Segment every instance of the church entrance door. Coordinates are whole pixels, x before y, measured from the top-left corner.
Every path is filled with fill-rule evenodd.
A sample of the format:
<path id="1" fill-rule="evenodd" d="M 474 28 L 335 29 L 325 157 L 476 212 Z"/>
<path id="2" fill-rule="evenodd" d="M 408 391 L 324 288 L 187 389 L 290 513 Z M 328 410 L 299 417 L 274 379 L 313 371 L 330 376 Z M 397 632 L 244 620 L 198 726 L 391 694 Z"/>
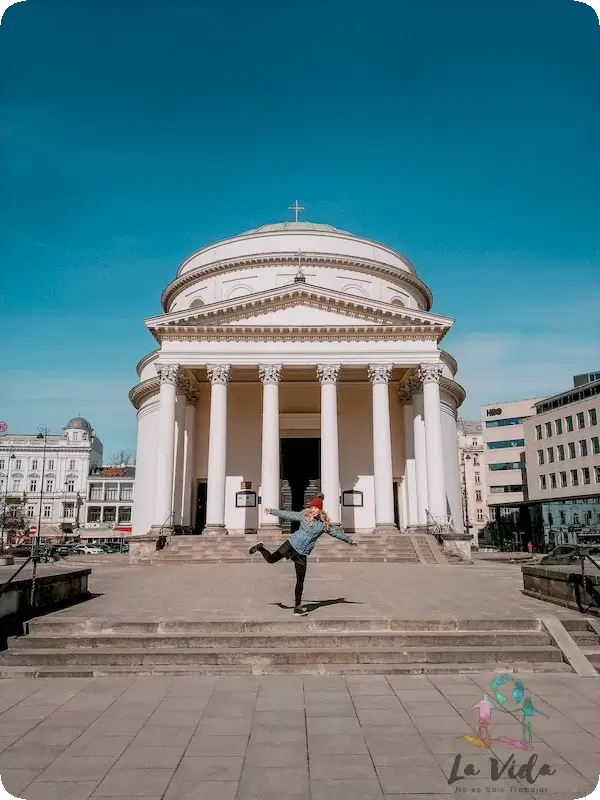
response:
<path id="1" fill-rule="evenodd" d="M 281 508 L 285 510 L 301 510 L 320 490 L 320 438 L 284 438 L 280 440 L 282 489 L 281 494 Z M 298 527 L 298 523 L 292 523 L 291 531 Z M 287 532 L 285 524 L 282 531 Z"/>
<path id="2" fill-rule="evenodd" d="M 194 534 L 201 534 L 205 526 L 206 522 L 207 481 L 198 481 L 197 485 L 196 504 L 196 510 L 194 526 Z"/>

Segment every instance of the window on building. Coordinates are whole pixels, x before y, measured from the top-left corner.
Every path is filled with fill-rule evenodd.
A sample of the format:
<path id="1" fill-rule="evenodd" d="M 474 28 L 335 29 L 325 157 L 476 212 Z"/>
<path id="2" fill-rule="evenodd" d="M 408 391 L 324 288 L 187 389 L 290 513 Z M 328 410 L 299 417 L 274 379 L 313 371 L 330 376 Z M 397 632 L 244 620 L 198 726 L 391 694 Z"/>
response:
<path id="1" fill-rule="evenodd" d="M 597 425 L 597 412 L 596 408 L 591 408 L 588 413 L 589 415 L 589 426 L 593 426 Z"/>
<path id="2" fill-rule="evenodd" d="M 75 490 L 75 479 L 73 478 L 67 478 L 66 482 L 65 483 L 65 488 L 67 492 L 74 492 Z"/>
<path id="3" fill-rule="evenodd" d="M 567 430 L 568 432 L 572 432 L 574 430 L 573 421 L 573 417 L 569 415 L 565 417 Z"/>
<path id="4" fill-rule="evenodd" d="M 560 511 L 560 522 L 562 525 L 566 524 L 566 515 L 565 511 Z"/>
<path id="5" fill-rule="evenodd" d="M 544 465 L 545 461 L 544 451 L 542 450 L 538 450 L 538 465 Z"/>
<path id="6" fill-rule="evenodd" d="M 118 483 L 107 483 L 105 486 L 105 501 L 114 501 L 118 500 Z"/>
<path id="7" fill-rule="evenodd" d="M 31 469 L 33 470 L 37 470 L 38 468 L 38 460 L 36 459 L 32 459 L 31 464 Z"/>
<path id="8" fill-rule="evenodd" d="M 587 466 L 582 469 L 582 480 L 584 485 L 589 485 L 591 482 L 591 477 L 590 470 Z"/>
<path id="9" fill-rule="evenodd" d="M 505 418 L 507 419 L 493 420 L 486 421 L 486 428 L 504 427 L 513 425 L 517 425 L 522 423 L 522 418 Z"/>
<path id="10" fill-rule="evenodd" d="M 103 501 L 103 487 L 101 483 L 95 483 L 90 485 L 90 494 L 89 499 L 93 501 Z"/>
<path id="11" fill-rule="evenodd" d="M 550 487 L 551 489 L 555 489 L 557 488 L 557 484 L 556 473 L 550 473 L 549 477 L 550 481 Z"/>
<path id="12" fill-rule="evenodd" d="M 473 460 L 473 464 L 474 466 L 478 466 L 480 465 L 479 458 L 477 455 L 474 455 Z"/>
<path id="13" fill-rule="evenodd" d="M 22 468 L 22 463 L 21 459 L 16 459 L 15 462 L 15 467 L 13 467 L 17 470 L 21 470 Z"/>
<path id="14" fill-rule="evenodd" d="M 28 505 L 26 508 L 26 515 L 29 519 L 34 517 L 35 507 L 32 505 Z"/>
<path id="15" fill-rule="evenodd" d="M 476 502 L 477 501 L 482 501 L 482 491 L 480 490 L 476 490 L 475 495 Z"/>
<path id="16" fill-rule="evenodd" d="M 542 426 L 540 425 L 536 425 L 536 438 L 539 440 L 543 439 L 542 438 Z"/>
<path id="17" fill-rule="evenodd" d="M 65 502 L 63 505 L 63 514 L 64 518 L 69 519 L 74 518 L 75 510 L 75 504 L 72 502 Z"/>
<path id="18" fill-rule="evenodd" d="M 106 522 L 116 522 L 116 507 L 107 506 L 104 508 L 103 521 Z"/>
<path id="19" fill-rule="evenodd" d="M 563 432 L 562 418 L 561 420 L 560 418 L 555 420 L 555 424 L 556 434 L 560 436 Z"/>
<path id="20" fill-rule="evenodd" d="M 505 493 L 515 493 L 523 491 L 523 485 L 509 485 L 507 486 L 500 486 L 490 487 L 490 493 L 494 494 Z"/>
<path id="21" fill-rule="evenodd" d="M 43 508 L 43 517 L 47 519 L 51 517 L 51 506 L 49 505 L 44 505 Z"/>
<path id="22" fill-rule="evenodd" d="M 21 489 L 21 479 L 19 478 L 13 478 L 12 484 L 13 484 L 12 490 L 16 492 L 20 491 Z"/>
<path id="23" fill-rule="evenodd" d="M 578 412 L 577 415 L 577 423 L 578 429 L 582 429 L 585 428 L 585 417 L 584 412 Z"/>
<path id="24" fill-rule="evenodd" d="M 46 480 L 45 487 L 45 491 L 48 492 L 53 492 L 54 490 L 54 479 L 50 478 Z"/>
<path id="25" fill-rule="evenodd" d="M 572 459 L 576 457 L 576 452 L 575 443 L 573 442 L 569 442 L 568 444 L 569 458 Z"/>
<path id="26" fill-rule="evenodd" d="M 600 483 L 600 466 L 596 466 L 594 467 L 595 473 L 595 481 L 596 483 Z"/>
<path id="27" fill-rule="evenodd" d="M 101 508 L 96 506 L 89 506 L 87 514 L 87 523 L 95 523 L 100 522 L 101 518 Z"/>
<path id="28" fill-rule="evenodd" d="M 480 473 L 479 472 L 475 472 L 474 475 L 474 482 L 478 484 L 481 483 L 480 477 Z"/>
<path id="29" fill-rule="evenodd" d="M 505 462 L 493 464 L 489 465 L 489 471 L 509 470 L 520 469 L 524 469 L 526 466 L 525 462 L 518 461 L 516 462 Z"/>
<path id="30" fill-rule="evenodd" d="M 574 525 L 578 525 L 579 523 L 579 516 L 577 512 L 574 512 L 572 518 L 573 523 Z"/>
<path id="31" fill-rule="evenodd" d="M 48 470 L 54 470 L 55 468 L 55 464 L 54 460 L 48 460 L 48 464 L 47 466 Z"/>
<path id="32" fill-rule="evenodd" d="M 75 470 L 76 468 L 76 462 L 74 459 L 70 459 L 72 460 L 69 460 L 69 464 L 68 469 L 71 470 Z"/>
<path id="33" fill-rule="evenodd" d="M 588 510 L 589 511 L 585 511 L 584 516 L 584 524 L 588 524 L 589 525 L 592 521 L 592 512 Z"/>
<path id="34" fill-rule="evenodd" d="M 476 511 L 476 520 L 481 523 L 484 519 L 483 510 L 482 508 L 477 508 Z"/>
<path id="35" fill-rule="evenodd" d="M 564 461 L 565 459 L 565 450 L 564 445 L 558 445 L 557 448 L 558 456 L 558 460 L 560 461 Z"/>
<path id="36" fill-rule="evenodd" d="M 133 501 L 133 483 L 122 483 L 120 489 L 120 501 Z"/>
<path id="37" fill-rule="evenodd" d="M 578 470 L 577 469 L 573 469 L 569 472 L 571 472 L 571 485 L 574 487 L 578 486 L 579 484 Z"/>
<path id="38" fill-rule="evenodd" d="M 2 478 L 0 478 L 0 493 L 3 493 L 5 490 L 5 480 L 2 476 Z"/>
<path id="39" fill-rule="evenodd" d="M 472 445 L 470 446 L 475 447 L 479 446 L 478 445 L 478 444 L 477 440 L 472 440 Z"/>
<path id="40" fill-rule="evenodd" d="M 595 455 L 600 454 L 600 437 L 592 437 L 591 441 L 592 443 L 592 453 Z"/>
<path id="41" fill-rule="evenodd" d="M 524 447 L 524 439 L 516 439 L 512 440 L 508 440 L 493 442 L 488 442 L 487 445 L 488 449 L 499 449 L 517 447 Z"/>
<path id="42" fill-rule="evenodd" d="M 37 483 L 38 485 L 37 479 L 31 479 L 29 483 L 29 492 L 37 492 Z"/>
<path id="43" fill-rule="evenodd" d="M 566 471 L 561 471 L 560 474 L 560 482 L 561 488 L 566 488 L 568 484 L 567 481 L 567 475 Z"/>
<path id="44" fill-rule="evenodd" d="M 546 437 L 551 437 L 552 435 L 552 423 L 550 422 L 546 422 L 545 425 L 545 429 Z"/>
<path id="45" fill-rule="evenodd" d="M 588 453 L 588 451 L 587 440 L 584 439 L 579 441 L 580 455 L 582 457 L 587 457 Z"/>
<path id="46" fill-rule="evenodd" d="M 4 459 L 0 459 L 0 470 L 4 470 L 6 468 L 5 465 L 5 461 Z"/>
<path id="47" fill-rule="evenodd" d="M 547 486 L 547 481 L 546 476 L 543 474 L 539 476 L 540 484 L 540 489 L 542 490 L 546 490 Z"/>
<path id="48" fill-rule="evenodd" d="M 550 446 L 547 450 L 548 462 L 550 463 L 554 463 L 555 459 L 554 454 L 554 448 Z"/>
<path id="49" fill-rule="evenodd" d="M 118 520 L 117 518 L 118 523 L 127 523 L 131 522 L 132 516 L 132 508 L 129 506 L 123 506 L 118 509 Z"/>

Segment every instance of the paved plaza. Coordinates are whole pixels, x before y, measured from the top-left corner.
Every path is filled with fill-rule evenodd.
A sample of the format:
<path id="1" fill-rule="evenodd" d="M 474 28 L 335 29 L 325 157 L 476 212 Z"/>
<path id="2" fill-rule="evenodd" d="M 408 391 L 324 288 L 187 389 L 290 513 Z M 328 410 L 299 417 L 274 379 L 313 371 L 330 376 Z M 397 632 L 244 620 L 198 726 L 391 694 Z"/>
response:
<path id="1" fill-rule="evenodd" d="M 493 713 L 491 750 L 482 750 L 461 737 L 475 732 L 478 712 L 466 710 L 482 699 L 493 675 L 425 676 L 264 676 L 15 681 L 0 682 L 0 775 L 7 791 L 26 800 L 73 800 L 129 798 L 176 800 L 247 800 L 285 798 L 299 800 L 365 800 L 432 798 L 493 792 L 507 798 L 528 792 L 572 800 L 590 794 L 600 775 L 600 681 L 573 676 L 525 675 L 527 693 L 544 716 L 536 716 L 533 723 L 533 750 L 529 753 L 497 740 L 501 737 L 520 740 L 520 720 L 499 712 Z M 490 758 L 504 764 L 511 756 L 519 766 L 536 754 L 531 780 L 543 772 L 532 784 L 525 777 L 511 778 L 506 771 L 494 781 Z M 451 782 L 452 768 L 459 756 L 455 774 L 461 779 Z"/>
<path id="2" fill-rule="evenodd" d="M 522 595 L 522 575 L 518 565 L 482 561 L 472 566 L 431 565 L 392 563 L 320 563 L 309 561 L 303 601 L 312 608 L 311 617 L 328 619 L 349 618 L 441 619 L 450 618 L 521 618 L 538 614 L 571 615 L 575 613 Z M 202 620 L 209 619 L 261 620 L 290 618 L 295 580 L 294 567 L 289 561 L 269 566 L 257 557 L 257 563 L 173 565 L 131 567 L 118 557 L 112 562 L 95 564 L 92 559 L 84 563 L 93 569 L 89 584 L 93 599 L 60 612 L 52 617 L 99 617 Z"/>

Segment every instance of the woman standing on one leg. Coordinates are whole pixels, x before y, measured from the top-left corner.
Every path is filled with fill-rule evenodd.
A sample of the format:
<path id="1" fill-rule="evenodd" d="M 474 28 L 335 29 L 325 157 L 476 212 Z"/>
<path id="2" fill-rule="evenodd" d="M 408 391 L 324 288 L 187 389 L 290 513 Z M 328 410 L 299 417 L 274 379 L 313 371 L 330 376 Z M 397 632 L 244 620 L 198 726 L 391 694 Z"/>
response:
<path id="1" fill-rule="evenodd" d="M 303 615 L 307 614 L 307 609 L 301 605 L 303 588 L 307 565 L 307 557 L 312 551 L 318 539 L 324 532 L 353 546 L 357 546 L 343 531 L 339 526 L 333 528 L 327 515 L 323 510 L 322 498 L 318 497 L 311 500 L 309 507 L 301 512 L 290 512 L 274 509 L 265 509 L 265 513 L 282 518 L 300 522 L 300 527 L 275 552 L 271 553 L 260 542 L 250 548 L 249 553 L 253 554 L 258 551 L 268 563 L 275 563 L 285 558 L 293 560 L 296 568 L 296 581 L 294 614 Z"/>

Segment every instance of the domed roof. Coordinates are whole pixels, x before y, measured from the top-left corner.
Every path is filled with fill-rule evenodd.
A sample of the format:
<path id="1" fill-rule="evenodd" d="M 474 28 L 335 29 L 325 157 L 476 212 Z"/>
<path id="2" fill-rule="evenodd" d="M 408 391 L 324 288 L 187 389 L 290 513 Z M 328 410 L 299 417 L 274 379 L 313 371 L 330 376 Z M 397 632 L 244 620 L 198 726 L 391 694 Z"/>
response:
<path id="1" fill-rule="evenodd" d="M 78 430 L 82 430 L 90 432 L 93 430 L 90 424 L 85 418 L 79 417 L 75 417 L 70 420 L 65 427 L 65 430 L 71 430 L 73 429 Z"/>
<path id="2" fill-rule="evenodd" d="M 278 223 L 266 224 L 240 234 L 242 236 L 259 233 L 280 232 L 292 232 L 296 231 L 301 232 L 313 231 L 322 232 L 338 233 L 346 235 L 352 235 L 345 231 L 338 229 L 331 225 L 322 223 L 300 222 L 295 222 L 291 221 Z"/>

